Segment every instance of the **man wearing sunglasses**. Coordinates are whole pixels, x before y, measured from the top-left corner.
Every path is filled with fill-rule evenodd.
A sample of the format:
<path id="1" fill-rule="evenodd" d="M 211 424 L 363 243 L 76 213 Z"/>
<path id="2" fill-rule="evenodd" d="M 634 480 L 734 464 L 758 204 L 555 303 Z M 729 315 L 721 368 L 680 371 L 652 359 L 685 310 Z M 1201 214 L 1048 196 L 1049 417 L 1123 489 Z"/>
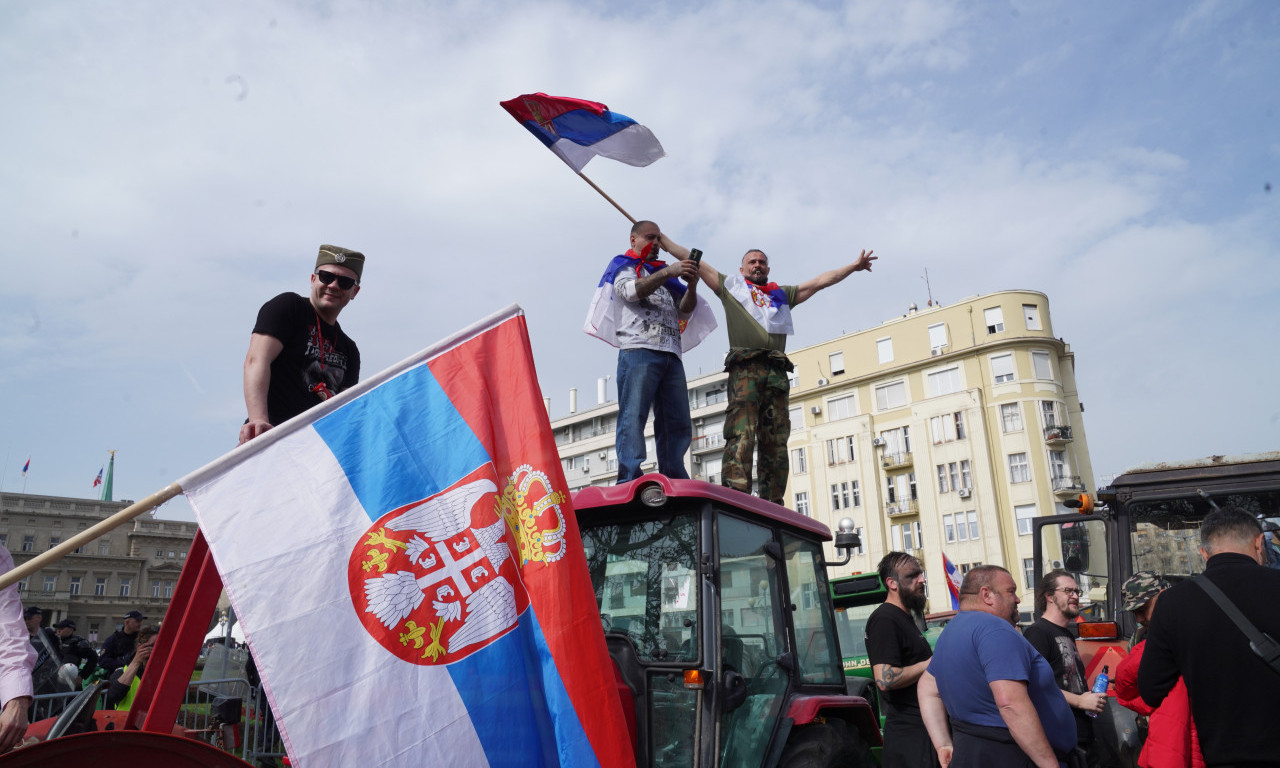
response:
<path id="1" fill-rule="evenodd" d="M 1052 570 L 1043 577 L 1035 596 L 1035 605 L 1039 618 L 1023 632 L 1030 644 L 1050 663 L 1057 684 L 1070 707 L 1075 718 L 1078 744 L 1085 752 L 1089 765 L 1094 766 L 1099 764 L 1098 744 L 1094 736 L 1093 720 L 1089 713 L 1097 714 L 1103 711 L 1107 696 L 1103 693 L 1091 693 L 1086 677 L 1085 667 L 1076 647 L 1076 634 L 1067 629 L 1080 614 L 1080 599 L 1082 592 L 1076 580 L 1065 570 Z"/>
<path id="2" fill-rule="evenodd" d="M 283 293 L 267 302 L 259 311 L 244 365 L 244 390 L 247 418 L 240 431 L 239 440 L 241 444 L 357 383 L 359 379 L 360 359 L 356 343 L 343 333 L 337 322 L 338 313 L 358 294 L 365 256 L 359 252 L 331 245 L 321 245 L 310 281 L 310 294 L 307 298 L 294 293 Z"/>

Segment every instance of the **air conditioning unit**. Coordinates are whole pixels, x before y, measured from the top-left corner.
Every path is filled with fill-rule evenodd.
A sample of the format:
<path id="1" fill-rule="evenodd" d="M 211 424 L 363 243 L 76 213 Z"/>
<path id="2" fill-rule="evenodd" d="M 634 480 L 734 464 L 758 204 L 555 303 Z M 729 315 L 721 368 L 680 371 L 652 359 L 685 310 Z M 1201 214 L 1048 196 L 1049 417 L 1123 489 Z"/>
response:
<path id="1" fill-rule="evenodd" d="M 880 447 L 885 445 L 885 439 L 877 437 L 872 440 L 872 445 L 876 447 Z"/>
<path id="2" fill-rule="evenodd" d="M 1054 560 L 1050 562 L 1054 569 L 1061 569 L 1063 566 L 1063 562 L 1060 560 Z"/>
<path id="3" fill-rule="evenodd" d="M 970 488 L 961 488 L 958 492 L 959 498 L 964 499 L 970 498 L 972 492 Z"/>
<path id="4" fill-rule="evenodd" d="M 817 378 L 817 386 L 825 386 L 829 384 L 829 379 L 822 377 Z"/>
<path id="5" fill-rule="evenodd" d="M 822 410 L 820 406 L 811 406 L 810 413 L 815 416 L 821 414 Z"/>
<path id="6" fill-rule="evenodd" d="M 583 466 L 581 470 L 583 474 L 588 474 L 590 470 L 588 466 Z"/>
<path id="7" fill-rule="evenodd" d="M 607 458 L 607 451 L 600 451 L 598 454 L 598 458 L 603 460 Z"/>

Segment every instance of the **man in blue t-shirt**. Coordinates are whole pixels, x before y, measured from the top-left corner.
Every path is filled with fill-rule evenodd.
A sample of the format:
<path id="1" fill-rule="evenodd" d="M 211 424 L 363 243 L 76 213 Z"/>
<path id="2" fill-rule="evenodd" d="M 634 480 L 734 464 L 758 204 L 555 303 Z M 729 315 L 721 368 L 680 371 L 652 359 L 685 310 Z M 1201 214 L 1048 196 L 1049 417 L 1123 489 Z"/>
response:
<path id="1" fill-rule="evenodd" d="M 1050 665 L 1015 628 L 1019 604 L 1016 582 L 1006 569 L 984 564 L 969 571 L 960 588 L 960 611 L 941 634 L 928 668 L 917 685 L 921 713 L 942 765 L 951 768 L 990 768 L 994 766 L 1032 766 L 1058 768 L 1076 745 L 1076 731 L 1072 713 L 1056 684 Z"/>

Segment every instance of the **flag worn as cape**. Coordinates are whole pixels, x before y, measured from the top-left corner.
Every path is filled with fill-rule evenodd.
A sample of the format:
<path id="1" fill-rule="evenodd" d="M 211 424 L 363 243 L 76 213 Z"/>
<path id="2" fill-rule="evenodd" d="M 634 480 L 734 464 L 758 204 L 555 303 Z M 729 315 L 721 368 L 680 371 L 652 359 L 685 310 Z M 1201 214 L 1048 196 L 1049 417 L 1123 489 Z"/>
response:
<path id="1" fill-rule="evenodd" d="M 305 766 L 632 766 L 633 755 L 572 506 L 534 370 L 523 312 L 514 306 L 315 407 L 180 481 L 201 525 L 233 606 L 243 626 L 290 756 Z"/>
<path id="2" fill-rule="evenodd" d="M 942 555 L 948 590 L 950 596 L 951 610 L 959 610 L 959 596 L 961 581 L 961 575 L 958 570 L 945 554 L 945 551 Z"/>
<path id="3" fill-rule="evenodd" d="M 572 98 L 549 96 L 543 93 L 522 95 L 500 103 L 503 108 L 576 172 L 580 172 L 593 157 L 599 155 L 634 166 L 646 166 L 665 156 L 663 148 L 651 131 L 631 118 L 609 110 L 605 104 Z"/>
<path id="4" fill-rule="evenodd" d="M 614 346 L 618 346 L 617 335 L 619 304 L 622 300 L 616 296 L 613 282 L 620 270 L 640 268 L 647 275 L 666 267 L 665 263 L 660 261 L 643 261 L 620 254 L 609 262 L 592 297 L 583 329 L 586 333 Z M 693 314 L 685 321 L 681 321 L 681 351 L 687 352 L 695 347 L 718 326 L 710 305 L 703 295 L 698 294 Z M 683 297 L 686 287 L 679 279 L 673 278 L 663 283 L 673 292 L 677 305 Z"/>
<path id="5" fill-rule="evenodd" d="M 791 335 L 794 333 L 790 306 L 787 301 L 786 293 L 774 283 L 763 288 L 748 281 L 740 274 L 726 276 L 724 283 L 725 290 L 739 302 L 767 333 Z"/>

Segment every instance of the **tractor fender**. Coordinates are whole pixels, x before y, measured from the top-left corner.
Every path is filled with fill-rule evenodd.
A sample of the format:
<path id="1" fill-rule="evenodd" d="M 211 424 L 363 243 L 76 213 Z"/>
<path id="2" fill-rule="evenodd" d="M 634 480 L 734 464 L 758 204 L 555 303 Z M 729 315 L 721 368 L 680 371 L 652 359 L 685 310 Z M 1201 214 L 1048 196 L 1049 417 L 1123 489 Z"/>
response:
<path id="1" fill-rule="evenodd" d="M 863 741 L 874 748 L 884 745 L 877 720 L 870 704 L 865 698 L 859 696 L 837 695 L 796 695 L 789 703 L 785 717 L 795 726 L 807 725 L 824 718 L 838 718 L 844 720 L 861 735 Z"/>

